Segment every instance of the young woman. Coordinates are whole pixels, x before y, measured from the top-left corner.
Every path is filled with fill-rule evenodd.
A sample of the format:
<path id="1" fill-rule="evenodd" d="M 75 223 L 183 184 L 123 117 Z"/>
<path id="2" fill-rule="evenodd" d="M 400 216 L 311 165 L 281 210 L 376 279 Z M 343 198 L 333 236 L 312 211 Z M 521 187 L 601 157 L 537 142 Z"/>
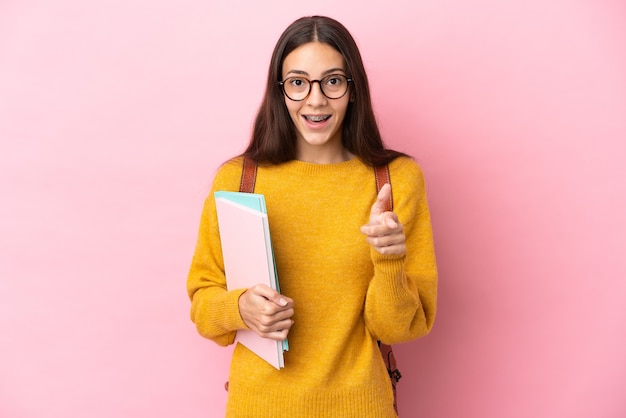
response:
<path id="1" fill-rule="evenodd" d="M 225 163 L 217 173 L 202 214 L 198 241 L 188 279 L 188 291 L 192 303 L 191 316 L 200 334 L 222 345 L 233 344 L 237 330 L 251 329 L 263 337 L 278 340 L 289 338 L 289 351 L 285 353 L 285 367 L 279 371 L 238 343 L 231 362 L 227 411 L 228 417 L 395 417 L 391 383 L 379 351 L 378 340 L 391 345 L 427 335 L 433 324 L 436 308 L 437 275 L 430 220 L 422 172 L 413 159 L 384 147 L 373 113 L 367 78 L 358 48 L 348 31 L 338 22 L 326 17 L 304 17 L 291 24 L 280 37 L 272 56 L 265 95 L 254 125 L 252 138 L 245 154 Z M 246 289 L 227 289 L 213 194 L 217 190 L 239 191 L 244 155 L 258 163 L 255 192 L 265 195 L 281 293 L 261 285 Z M 394 197 L 388 184 L 377 193 L 374 167 L 388 164 Z M 385 202 L 392 198 L 394 211 L 385 211 Z"/>

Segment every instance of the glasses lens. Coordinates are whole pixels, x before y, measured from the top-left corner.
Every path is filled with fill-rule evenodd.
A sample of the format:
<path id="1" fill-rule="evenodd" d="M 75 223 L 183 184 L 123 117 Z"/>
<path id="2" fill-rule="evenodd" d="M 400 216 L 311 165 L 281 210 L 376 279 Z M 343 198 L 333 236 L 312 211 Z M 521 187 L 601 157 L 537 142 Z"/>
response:
<path id="1" fill-rule="evenodd" d="M 342 75 L 329 75 L 325 77 L 320 81 L 320 85 L 324 94 L 329 98 L 334 99 L 342 97 L 346 93 L 348 86 L 348 82 L 346 77 Z"/>
<path id="2" fill-rule="evenodd" d="M 283 84 L 284 92 L 290 99 L 298 101 L 298 100 L 302 100 L 308 95 L 310 88 L 310 83 L 307 79 L 298 77 L 291 77 L 284 80 Z"/>

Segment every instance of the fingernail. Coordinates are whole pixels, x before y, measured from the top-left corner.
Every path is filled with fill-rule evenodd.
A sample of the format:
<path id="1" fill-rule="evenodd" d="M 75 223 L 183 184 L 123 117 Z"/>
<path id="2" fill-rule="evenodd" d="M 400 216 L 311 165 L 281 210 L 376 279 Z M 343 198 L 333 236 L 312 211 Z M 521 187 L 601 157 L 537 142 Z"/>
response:
<path id="1" fill-rule="evenodd" d="M 282 306 L 286 306 L 288 303 L 284 298 L 280 298 L 279 300 L 279 304 Z"/>

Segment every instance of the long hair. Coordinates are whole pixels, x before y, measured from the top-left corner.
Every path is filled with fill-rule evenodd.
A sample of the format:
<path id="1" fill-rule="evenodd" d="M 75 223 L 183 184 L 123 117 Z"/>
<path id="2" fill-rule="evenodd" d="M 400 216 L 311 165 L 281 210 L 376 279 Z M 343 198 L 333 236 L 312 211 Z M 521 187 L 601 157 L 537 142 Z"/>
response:
<path id="1" fill-rule="evenodd" d="M 296 129 L 289 115 L 279 83 L 282 79 L 282 66 L 286 56 L 301 45 L 311 42 L 320 42 L 330 45 L 342 55 L 345 61 L 347 74 L 353 81 L 350 86 L 351 101 L 348 106 L 342 127 L 342 141 L 345 148 L 368 165 L 374 166 L 383 165 L 404 154 L 385 148 L 375 118 L 372 106 L 369 86 L 367 77 L 359 50 L 353 38 L 345 27 L 336 20 L 321 16 L 312 16 L 298 19 L 289 26 L 280 37 L 273 52 L 269 68 L 265 94 L 256 118 L 250 142 L 243 155 L 247 156 L 260 163 L 279 164 L 296 158 Z"/>

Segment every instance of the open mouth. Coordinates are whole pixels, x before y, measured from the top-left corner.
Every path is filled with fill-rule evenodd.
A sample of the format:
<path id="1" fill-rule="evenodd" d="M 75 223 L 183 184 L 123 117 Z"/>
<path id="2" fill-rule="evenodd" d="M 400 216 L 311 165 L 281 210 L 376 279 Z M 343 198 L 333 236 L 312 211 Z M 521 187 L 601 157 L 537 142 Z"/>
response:
<path id="1" fill-rule="evenodd" d="M 303 116 L 308 122 L 315 123 L 320 123 L 324 122 L 330 118 L 330 115 L 303 115 Z"/>

